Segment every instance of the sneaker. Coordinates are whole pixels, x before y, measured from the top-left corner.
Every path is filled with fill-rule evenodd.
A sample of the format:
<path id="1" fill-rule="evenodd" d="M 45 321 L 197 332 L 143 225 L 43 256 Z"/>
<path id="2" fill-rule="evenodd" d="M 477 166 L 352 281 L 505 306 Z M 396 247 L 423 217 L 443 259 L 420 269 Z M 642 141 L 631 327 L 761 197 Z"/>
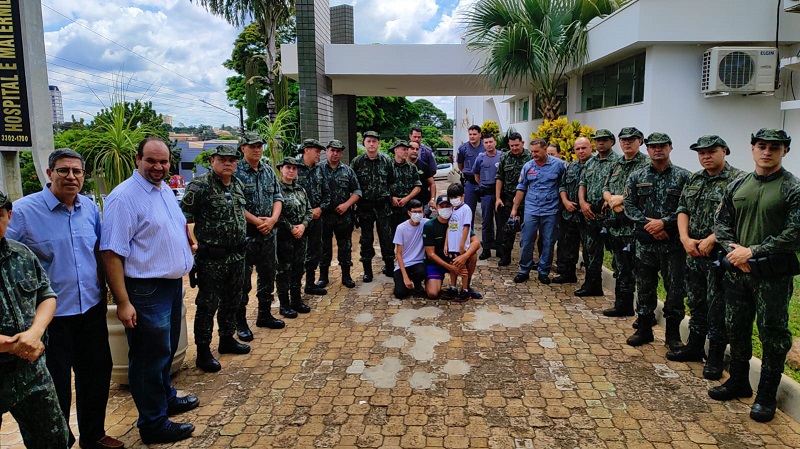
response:
<path id="1" fill-rule="evenodd" d="M 470 295 L 469 291 L 465 290 L 461 290 L 458 294 L 456 300 L 455 298 L 455 302 L 463 303 L 468 301 L 470 299 Z"/>
<path id="2" fill-rule="evenodd" d="M 441 298 L 445 300 L 452 300 L 457 298 L 458 296 L 458 292 L 456 288 L 454 287 L 449 287 L 448 289 L 441 292 Z"/>
<path id="3" fill-rule="evenodd" d="M 469 288 L 468 291 L 472 299 L 479 300 L 484 299 L 483 295 L 471 288 Z"/>

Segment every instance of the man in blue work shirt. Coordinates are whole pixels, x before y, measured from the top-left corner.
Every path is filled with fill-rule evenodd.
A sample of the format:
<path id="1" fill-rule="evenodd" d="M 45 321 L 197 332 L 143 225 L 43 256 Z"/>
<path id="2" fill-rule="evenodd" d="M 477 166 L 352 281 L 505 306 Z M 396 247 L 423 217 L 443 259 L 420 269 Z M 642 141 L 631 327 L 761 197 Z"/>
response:
<path id="1" fill-rule="evenodd" d="M 467 204 L 473 212 L 473 221 L 477 205 L 479 184 L 475 180 L 474 164 L 478 155 L 485 152 L 485 150 L 481 136 L 481 128 L 477 125 L 473 125 L 468 128 L 468 142 L 463 143 L 458 149 L 457 160 L 459 170 L 461 171 L 464 179 L 463 183 L 465 192 L 464 197 L 465 204 Z"/>
<path id="2" fill-rule="evenodd" d="M 479 258 L 485 260 L 491 257 L 491 249 L 496 248 L 496 242 L 502 240 L 502 230 L 505 223 L 498 222 L 499 217 L 495 212 L 496 190 L 495 185 L 499 162 L 503 152 L 496 149 L 496 138 L 491 134 L 487 134 L 482 137 L 486 152 L 479 154 L 473 167 L 476 180 L 480 187 L 479 192 L 482 220 L 482 237 L 481 246 L 483 250 Z"/>
<path id="3" fill-rule="evenodd" d="M 537 268 L 539 281 L 544 284 L 550 284 L 549 274 L 552 264 L 552 253 L 557 235 L 559 196 L 559 179 L 565 168 L 563 161 L 546 154 L 547 142 L 537 137 L 531 143 L 532 160 L 523 165 L 510 217 L 516 217 L 518 209 L 524 198 L 524 223 L 521 235 L 521 250 L 520 269 L 514 280 L 517 284 L 527 281 L 533 265 L 533 253 L 535 238 L 537 232 L 543 243 Z"/>

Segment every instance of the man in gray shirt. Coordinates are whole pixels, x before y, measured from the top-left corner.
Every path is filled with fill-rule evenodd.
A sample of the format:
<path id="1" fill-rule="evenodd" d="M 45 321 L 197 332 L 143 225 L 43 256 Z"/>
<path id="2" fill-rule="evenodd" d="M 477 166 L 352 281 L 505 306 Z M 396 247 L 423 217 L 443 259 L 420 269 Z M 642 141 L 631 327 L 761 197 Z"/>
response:
<path id="1" fill-rule="evenodd" d="M 491 257 L 491 249 L 495 248 L 496 241 L 501 240 L 501 231 L 504 223 L 499 222 L 499 217 L 495 212 L 495 191 L 496 175 L 498 170 L 500 158 L 504 152 L 496 150 L 496 138 L 490 134 L 483 134 L 483 143 L 486 152 L 478 155 L 473 168 L 475 179 L 479 186 L 478 193 L 480 200 L 482 220 L 482 229 L 481 246 L 483 250 L 479 257 L 482 261 Z"/>

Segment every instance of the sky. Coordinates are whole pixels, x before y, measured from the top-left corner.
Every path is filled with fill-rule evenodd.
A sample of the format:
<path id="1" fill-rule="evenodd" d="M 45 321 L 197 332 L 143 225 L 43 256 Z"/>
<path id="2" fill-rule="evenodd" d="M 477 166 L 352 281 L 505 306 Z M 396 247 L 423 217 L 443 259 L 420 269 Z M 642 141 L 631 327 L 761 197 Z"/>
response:
<path id="1" fill-rule="evenodd" d="M 230 107 L 225 94 L 225 79 L 234 74 L 220 65 L 230 56 L 233 43 L 240 31 L 189 0 L 41 0 L 45 33 L 45 48 L 50 85 L 57 85 L 62 93 L 65 117 L 90 120 L 96 112 L 109 104 L 115 93 L 124 92 L 126 100 L 152 101 L 157 112 L 173 116 L 173 125 L 209 124 L 214 126 L 238 124 L 238 110 Z M 356 44 L 414 44 L 457 43 L 461 42 L 460 13 L 476 0 L 331 0 L 330 5 L 351 4 L 354 8 Z M 451 117 L 453 113 L 453 97 L 426 97 Z"/>

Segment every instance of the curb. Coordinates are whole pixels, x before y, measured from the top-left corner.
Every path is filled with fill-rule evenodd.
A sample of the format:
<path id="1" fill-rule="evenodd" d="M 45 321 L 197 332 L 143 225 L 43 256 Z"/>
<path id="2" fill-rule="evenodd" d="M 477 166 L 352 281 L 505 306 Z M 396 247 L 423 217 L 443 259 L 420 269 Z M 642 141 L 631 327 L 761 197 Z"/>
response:
<path id="1" fill-rule="evenodd" d="M 800 384 L 793 379 L 782 373 L 782 378 L 777 395 L 777 404 L 779 409 L 797 422 L 800 422 Z M 760 377 L 762 363 L 759 358 L 753 357 L 750 361 L 750 369 L 749 374 L 751 387 L 756 391 Z M 616 282 L 613 276 L 613 272 L 605 266 L 602 267 L 603 288 L 612 292 L 614 291 Z M 663 302 L 659 300 L 656 311 L 656 315 L 659 325 L 665 326 L 665 320 L 661 311 L 663 307 Z M 689 333 L 688 323 L 690 317 L 686 317 L 681 323 L 680 329 L 682 338 L 687 338 Z"/>

